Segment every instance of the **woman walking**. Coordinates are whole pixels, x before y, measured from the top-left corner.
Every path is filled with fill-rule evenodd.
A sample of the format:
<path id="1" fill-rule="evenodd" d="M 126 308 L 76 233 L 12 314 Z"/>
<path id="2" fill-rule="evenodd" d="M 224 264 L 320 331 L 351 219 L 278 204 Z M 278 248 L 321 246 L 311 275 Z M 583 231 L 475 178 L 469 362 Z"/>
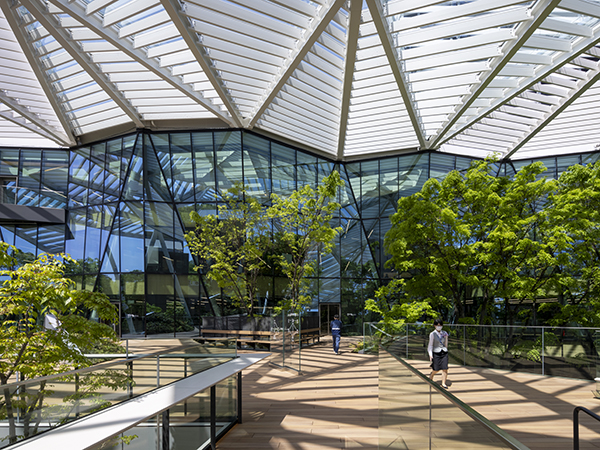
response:
<path id="1" fill-rule="evenodd" d="M 429 377 L 432 381 L 436 373 L 442 370 L 442 382 L 441 386 L 446 389 L 448 388 L 447 384 L 448 366 L 448 332 L 442 331 L 443 325 L 442 319 L 434 319 L 435 330 L 430 333 L 429 338 L 428 351 L 431 363 L 432 372 Z"/>

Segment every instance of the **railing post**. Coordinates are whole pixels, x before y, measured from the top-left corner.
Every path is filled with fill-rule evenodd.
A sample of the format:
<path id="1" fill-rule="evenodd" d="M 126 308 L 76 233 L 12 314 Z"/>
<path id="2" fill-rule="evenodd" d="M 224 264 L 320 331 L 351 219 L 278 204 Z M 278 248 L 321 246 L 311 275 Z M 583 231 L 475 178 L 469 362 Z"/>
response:
<path id="1" fill-rule="evenodd" d="M 240 425 L 242 422 L 242 372 L 240 371 L 237 375 L 237 421 Z"/>
<path id="2" fill-rule="evenodd" d="M 156 358 L 156 383 L 157 387 L 160 387 L 160 355 L 157 355 Z"/>
<path id="3" fill-rule="evenodd" d="M 170 434 L 169 411 L 167 408 L 162 414 L 162 424 L 161 431 L 162 435 L 161 444 L 161 450 L 170 450 L 170 446 L 169 442 Z"/>
<path id="4" fill-rule="evenodd" d="M 409 351 L 409 347 L 408 342 L 409 336 L 408 329 L 409 325 L 407 323 L 406 325 L 406 357 L 408 360 Z"/>
<path id="5" fill-rule="evenodd" d="M 581 406 L 576 406 L 573 411 L 573 446 L 574 450 L 579 450 L 579 433 L 578 412 L 583 411 L 591 417 L 600 422 L 600 416 L 586 408 Z"/>
<path id="6" fill-rule="evenodd" d="M 463 325 L 463 366 L 466 366 L 466 325 Z"/>
<path id="7" fill-rule="evenodd" d="M 363 325 L 363 344 L 362 348 L 364 353 L 366 349 L 366 322 L 363 322 L 362 327 Z"/>
<path id="8" fill-rule="evenodd" d="M 133 397 L 133 381 L 134 383 L 133 376 L 133 361 L 130 361 L 126 363 L 128 375 L 127 389 L 128 391 L 128 397 L 131 398 Z"/>
<path id="9" fill-rule="evenodd" d="M 429 450 L 433 449 L 432 448 L 432 417 L 433 401 L 432 403 L 433 388 L 430 384 L 429 386 L 429 419 L 428 423 L 429 439 Z"/>
<path id="10" fill-rule="evenodd" d="M 216 385 L 212 385 L 210 389 L 210 440 L 211 450 L 216 450 Z"/>
<path id="11" fill-rule="evenodd" d="M 78 398 L 76 401 L 75 416 L 75 417 L 79 418 L 80 414 L 80 409 L 81 399 Z M 75 374 L 75 393 L 79 392 L 80 385 L 80 381 L 79 374 Z"/>
<path id="12" fill-rule="evenodd" d="M 578 417 L 578 413 L 580 409 L 580 407 L 576 407 L 573 411 L 573 449 L 575 450 L 579 450 L 579 434 Z"/>
<path id="13" fill-rule="evenodd" d="M 545 375 L 545 328 L 543 325 L 541 330 L 542 334 L 542 348 L 541 359 L 542 371 L 542 375 Z"/>
<path id="14" fill-rule="evenodd" d="M 298 337 L 299 335 L 298 344 L 299 344 L 298 349 L 298 371 L 301 372 L 301 358 L 302 346 L 302 342 L 301 317 L 301 309 L 298 313 L 299 320 L 298 325 Z"/>

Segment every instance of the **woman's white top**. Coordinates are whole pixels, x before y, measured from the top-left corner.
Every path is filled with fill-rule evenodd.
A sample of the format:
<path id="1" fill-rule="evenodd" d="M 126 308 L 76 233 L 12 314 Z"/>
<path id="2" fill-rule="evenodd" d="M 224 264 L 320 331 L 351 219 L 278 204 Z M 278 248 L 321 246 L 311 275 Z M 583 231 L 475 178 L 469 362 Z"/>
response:
<path id="1" fill-rule="evenodd" d="M 442 351 L 447 351 L 448 341 L 448 333 L 442 330 L 441 332 L 435 330 L 430 333 L 429 337 L 428 352 L 431 359 L 434 353 L 438 353 Z"/>

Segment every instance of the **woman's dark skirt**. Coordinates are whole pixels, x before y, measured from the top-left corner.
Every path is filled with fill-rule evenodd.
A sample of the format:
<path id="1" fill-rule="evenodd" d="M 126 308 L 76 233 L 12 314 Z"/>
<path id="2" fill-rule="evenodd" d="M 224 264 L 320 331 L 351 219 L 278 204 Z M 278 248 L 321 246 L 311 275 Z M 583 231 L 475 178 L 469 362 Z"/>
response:
<path id="1" fill-rule="evenodd" d="M 431 366 L 434 371 L 447 370 L 448 370 L 448 352 L 446 351 L 443 351 L 439 352 L 434 352 L 433 354 L 433 358 Z"/>

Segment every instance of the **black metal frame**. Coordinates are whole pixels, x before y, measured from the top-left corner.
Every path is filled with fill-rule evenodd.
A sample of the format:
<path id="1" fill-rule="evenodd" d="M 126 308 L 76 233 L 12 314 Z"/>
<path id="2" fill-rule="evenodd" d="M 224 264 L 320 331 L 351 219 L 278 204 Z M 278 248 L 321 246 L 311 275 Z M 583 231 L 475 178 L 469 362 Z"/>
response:
<path id="1" fill-rule="evenodd" d="M 579 411 L 583 411 L 590 416 L 600 422 L 600 416 L 586 408 L 581 406 L 576 406 L 573 411 L 573 450 L 579 450 L 579 422 L 578 415 Z"/>
<path id="2" fill-rule="evenodd" d="M 216 450 L 216 444 L 219 438 L 223 436 L 237 423 L 242 424 L 242 371 L 237 372 L 236 381 L 237 398 L 236 415 L 236 420 L 232 422 L 221 431 L 217 436 L 216 404 L 216 385 L 210 386 L 210 440 L 207 446 L 204 447 L 204 450 Z M 169 417 L 169 411 L 167 408 L 161 415 L 162 420 L 161 427 L 161 450 L 170 450 L 169 431 L 170 424 Z"/>

